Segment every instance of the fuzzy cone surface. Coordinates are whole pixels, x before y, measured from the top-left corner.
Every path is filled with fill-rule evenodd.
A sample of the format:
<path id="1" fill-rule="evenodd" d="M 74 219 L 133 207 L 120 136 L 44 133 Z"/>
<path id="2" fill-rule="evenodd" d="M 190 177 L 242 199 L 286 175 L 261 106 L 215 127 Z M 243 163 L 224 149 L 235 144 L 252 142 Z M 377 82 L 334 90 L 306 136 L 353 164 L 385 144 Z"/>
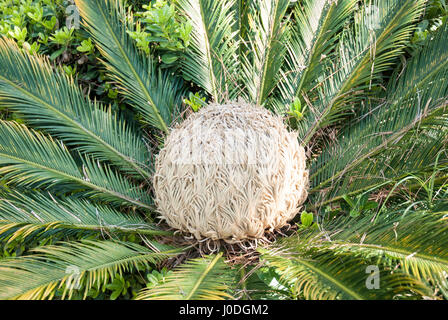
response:
<path id="1" fill-rule="evenodd" d="M 301 204 L 306 200 L 309 181 L 304 148 L 299 145 L 296 133 L 287 130 L 281 118 L 264 108 L 241 103 L 230 103 L 222 105 L 214 104 L 202 108 L 172 129 L 156 159 L 153 183 L 156 204 L 160 218 L 166 220 L 169 226 L 192 235 L 197 239 L 224 240 L 230 244 L 245 240 L 262 238 L 267 230 L 273 231 L 282 227 L 299 212 Z"/>

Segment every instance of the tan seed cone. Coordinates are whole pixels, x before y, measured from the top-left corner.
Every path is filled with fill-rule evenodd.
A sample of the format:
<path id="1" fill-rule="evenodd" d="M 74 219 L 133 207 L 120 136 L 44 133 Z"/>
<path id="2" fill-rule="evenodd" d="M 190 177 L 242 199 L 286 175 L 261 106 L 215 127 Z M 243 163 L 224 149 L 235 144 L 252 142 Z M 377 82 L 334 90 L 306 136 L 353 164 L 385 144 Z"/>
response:
<path id="1" fill-rule="evenodd" d="M 154 181 L 155 202 L 161 216 L 171 227 L 190 233 L 197 239 L 222 239 L 232 244 L 247 239 L 262 238 L 266 230 L 274 230 L 282 227 L 299 212 L 299 206 L 307 199 L 308 175 L 304 148 L 299 145 L 296 133 L 288 132 L 281 118 L 272 114 L 264 108 L 238 103 L 230 103 L 223 105 L 214 104 L 201 109 L 172 130 L 165 141 L 165 145 L 156 158 Z"/>

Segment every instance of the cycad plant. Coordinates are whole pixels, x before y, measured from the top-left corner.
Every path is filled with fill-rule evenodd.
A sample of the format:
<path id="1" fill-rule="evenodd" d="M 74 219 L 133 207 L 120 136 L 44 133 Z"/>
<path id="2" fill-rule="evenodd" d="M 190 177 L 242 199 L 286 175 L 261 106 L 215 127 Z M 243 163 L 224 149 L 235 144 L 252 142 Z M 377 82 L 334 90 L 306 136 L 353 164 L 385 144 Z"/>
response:
<path id="1" fill-rule="evenodd" d="M 0 39 L 0 104 L 18 115 L 22 122 L 0 121 L 0 235 L 3 246 L 25 246 L 22 255 L 0 259 L 0 299 L 91 298 L 106 290 L 114 290 L 111 298 L 128 297 L 143 299 L 286 299 L 343 299 L 448 298 L 447 140 L 448 112 L 448 25 L 439 27 L 421 49 L 411 53 L 407 47 L 427 4 L 425 0 L 262 0 L 175 0 L 176 9 L 192 27 L 190 45 L 171 68 L 160 68 L 158 58 L 137 49 L 130 34 L 136 30 L 135 20 L 117 0 L 75 0 L 84 25 L 102 55 L 101 62 L 136 117 L 130 118 L 101 102 L 90 100 L 73 79 L 51 65 L 47 58 L 26 53 L 11 41 Z M 186 107 L 181 102 L 189 91 L 198 92 L 210 102 L 246 101 L 284 117 L 285 123 L 298 132 L 300 144 L 307 150 L 310 186 L 306 209 L 290 231 L 283 230 L 272 243 L 233 256 L 226 250 L 195 258 L 196 246 L 189 246 L 158 221 L 151 191 L 154 158 L 174 123 L 183 121 Z M 140 291 L 126 297 L 131 274 L 140 280 Z"/>

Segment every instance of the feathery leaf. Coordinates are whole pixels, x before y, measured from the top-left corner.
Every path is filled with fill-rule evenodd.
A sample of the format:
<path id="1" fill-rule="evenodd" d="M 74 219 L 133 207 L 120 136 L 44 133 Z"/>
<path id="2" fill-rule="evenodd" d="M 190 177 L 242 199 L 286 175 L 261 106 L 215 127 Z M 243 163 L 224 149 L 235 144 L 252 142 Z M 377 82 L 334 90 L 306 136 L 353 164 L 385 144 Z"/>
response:
<path id="1" fill-rule="evenodd" d="M 67 191 L 85 189 L 85 193 L 96 197 L 100 199 L 122 205 L 132 205 L 149 209 L 151 201 L 148 195 L 130 182 L 125 178 L 112 170 L 107 166 L 82 157 L 82 173 L 74 159 L 63 144 L 14 122 L 0 121 L 0 172 L 4 180 L 19 186 L 54 188 L 54 186 Z"/>
<path id="2" fill-rule="evenodd" d="M 110 161 L 125 172 L 149 178 L 149 174 L 142 168 L 149 158 L 148 151 L 143 142 L 141 135 L 117 116 L 112 114 L 111 109 L 90 101 L 75 83 L 73 79 L 58 70 L 53 70 L 48 59 L 38 56 L 31 56 L 20 49 L 15 42 L 1 38 L 0 43 L 0 102 L 22 116 L 33 126 L 45 130 L 64 142 L 69 146 L 76 146 L 76 149 L 83 153 L 88 153 L 97 159 Z"/>
<path id="3" fill-rule="evenodd" d="M 33 235 L 37 232 L 51 230 L 94 230 L 101 234 L 128 233 L 135 233 L 147 235 L 161 235 L 170 233 L 159 230 L 139 216 L 135 214 L 125 214 L 120 212 L 113 208 L 103 205 L 98 205 L 84 199 L 70 198 L 59 198 L 49 193 L 46 195 L 38 193 L 33 193 L 27 194 L 10 191 L 0 197 L 0 235 L 12 230 L 13 231 L 10 237 L 8 237 L 8 243 L 18 237 L 26 238 Z"/>
<path id="4" fill-rule="evenodd" d="M 105 241 L 85 241 L 79 242 L 62 243 L 58 245 L 45 246 L 33 249 L 32 255 L 15 258 L 8 258 L 0 260 L 0 299 L 52 299 L 57 288 L 64 288 L 62 299 L 66 296 L 71 297 L 78 284 L 84 286 L 84 299 L 92 285 L 103 285 L 108 283 L 116 276 L 143 266 L 149 269 L 150 265 L 161 261 L 180 252 L 180 250 L 160 251 L 154 251 L 148 248 L 132 243 Z M 153 243 L 154 248 L 167 249 L 163 246 Z"/>
<path id="5" fill-rule="evenodd" d="M 331 186 L 325 193 L 320 195 L 322 203 L 338 199 L 343 194 L 359 191 L 364 191 L 372 187 L 400 179 L 407 175 L 432 168 L 440 150 L 446 145 L 445 134 L 448 123 L 446 116 L 448 111 L 448 53 L 447 47 L 448 37 L 448 26 L 440 29 L 431 42 L 410 61 L 399 81 L 390 92 L 385 102 L 365 108 L 364 116 L 352 122 L 339 136 L 338 143 L 327 147 L 311 166 L 312 193 L 325 189 L 331 182 Z"/>
<path id="6" fill-rule="evenodd" d="M 122 93 L 143 116 L 144 121 L 166 133 L 181 102 L 182 85 L 179 79 L 171 76 L 168 71 L 163 71 L 155 68 L 155 63 L 150 57 L 146 57 L 137 50 L 127 31 L 133 31 L 131 23 L 126 23 L 126 16 L 124 8 L 119 0 L 75 0 L 76 5 L 87 28 L 91 34 L 105 60 L 103 62 L 109 72 L 111 78 L 117 82 Z"/>
<path id="7" fill-rule="evenodd" d="M 174 300 L 220 300 L 231 297 L 227 292 L 229 288 L 229 284 L 231 280 L 230 272 L 222 260 L 222 253 L 213 257 L 209 257 L 190 260 L 182 265 L 175 271 L 165 279 L 164 283 L 152 288 L 142 290 L 136 299 L 143 300 L 153 299 Z"/>
<path id="8" fill-rule="evenodd" d="M 238 77 L 239 61 L 236 54 L 239 47 L 239 42 L 236 36 L 237 32 L 234 29 L 234 15 L 233 8 L 236 1 L 196 0 L 178 0 L 177 4 L 192 26 L 191 43 L 185 55 L 185 59 L 182 63 L 184 74 L 207 91 L 211 96 L 214 101 L 219 102 L 230 99 L 235 99 L 238 94 Z"/>

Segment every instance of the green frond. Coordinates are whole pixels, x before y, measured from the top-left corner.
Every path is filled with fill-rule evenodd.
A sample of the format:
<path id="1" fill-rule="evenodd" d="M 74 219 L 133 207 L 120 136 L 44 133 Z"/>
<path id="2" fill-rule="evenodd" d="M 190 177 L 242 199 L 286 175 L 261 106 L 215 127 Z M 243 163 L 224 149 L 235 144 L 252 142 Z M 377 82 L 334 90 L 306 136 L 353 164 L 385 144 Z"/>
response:
<path id="1" fill-rule="evenodd" d="M 148 152 L 139 133 L 117 115 L 112 114 L 111 109 L 90 101 L 72 79 L 60 70 L 54 70 L 47 58 L 40 56 L 31 56 L 19 48 L 15 41 L 1 38 L 0 43 L 0 103 L 21 116 L 30 124 L 38 129 L 42 129 L 63 141 L 69 146 L 75 146 L 77 150 L 83 153 L 87 153 L 100 160 L 108 160 L 122 170 L 128 173 L 149 178 L 149 173 L 143 169 L 147 164 L 149 157 Z"/>
<path id="2" fill-rule="evenodd" d="M 49 193 L 46 195 L 38 193 L 33 193 L 27 194 L 10 191 L 0 197 L 0 236 L 12 230 L 11 234 L 8 238 L 8 243 L 17 238 L 24 238 L 32 236 L 43 231 L 54 230 L 88 230 L 95 231 L 99 234 L 113 235 L 115 233 L 133 233 L 147 235 L 165 235 L 171 233 L 160 230 L 136 214 L 125 214 L 120 212 L 113 208 L 103 205 L 98 205 L 84 199 L 70 198 L 59 198 Z"/>
<path id="3" fill-rule="evenodd" d="M 288 25 L 288 21 L 285 17 L 290 1 L 288 0 L 268 0 L 264 1 L 250 0 L 248 7 L 248 18 L 247 39 L 244 52 L 241 57 L 241 81 L 244 87 L 247 91 L 249 101 L 258 105 L 264 105 L 269 95 L 275 88 L 279 80 L 278 72 L 282 64 L 286 51 L 285 43 L 289 38 Z"/>
<path id="4" fill-rule="evenodd" d="M 433 298 L 434 293 L 430 287 L 437 286 L 446 292 L 448 288 L 448 253 L 446 249 L 448 242 L 448 221 L 446 217 L 448 206 L 446 200 L 431 209 L 415 211 L 410 208 L 390 208 L 380 214 L 376 220 L 369 216 L 356 219 L 350 218 L 341 218 L 322 225 L 320 231 L 313 234 L 308 231 L 304 231 L 278 242 L 271 248 L 263 252 L 262 258 L 280 274 L 286 285 L 294 291 L 297 296 L 309 299 L 335 298 L 352 299 L 385 299 L 423 296 Z M 365 270 L 370 265 L 378 268 L 379 289 L 368 289 L 366 285 L 370 273 Z"/>
<path id="5" fill-rule="evenodd" d="M 363 163 L 359 163 L 352 167 L 343 175 L 339 178 L 335 178 L 330 188 L 313 189 L 313 208 L 320 207 L 326 204 L 340 200 L 345 196 L 352 196 L 360 194 L 369 194 L 380 188 L 394 185 L 398 183 L 408 185 L 415 180 L 413 177 L 429 178 L 432 174 L 436 174 L 442 184 L 443 182 L 443 175 L 447 173 L 448 155 L 444 152 L 448 145 L 444 129 L 435 129 L 433 134 L 425 131 L 420 132 L 418 131 L 410 132 L 403 137 L 403 142 L 408 142 L 391 146 L 381 146 L 381 148 L 390 148 L 371 155 L 371 158 L 366 158 Z M 323 161 L 332 162 L 331 157 L 325 159 L 320 157 L 318 161 Z M 362 150 L 358 150 L 359 157 L 363 159 Z M 352 152 L 352 149 L 347 149 L 348 152 Z M 448 122 L 444 126 L 446 129 Z"/>
<path id="6" fill-rule="evenodd" d="M 75 0 L 76 5 L 87 28 L 91 34 L 104 58 L 103 62 L 113 80 L 117 82 L 121 92 L 142 115 L 144 121 L 166 133 L 181 103 L 181 97 L 183 93 L 182 84 L 179 79 L 170 75 L 168 71 L 163 71 L 155 67 L 155 62 L 141 54 L 134 45 L 133 41 L 126 31 L 133 31 L 132 23 L 126 23 L 126 14 L 124 8 L 119 0 Z"/>
<path id="7" fill-rule="evenodd" d="M 448 35 L 448 26 L 445 25 L 440 28 L 427 43 L 404 67 L 398 66 L 392 82 L 391 80 L 387 92 L 389 93 L 388 100 L 392 101 L 396 104 L 400 102 L 410 99 L 419 91 L 427 91 L 429 87 L 433 82 L 441 80 L 443 81 L 447 78 L 448 62 L 448 47 L 447 43 Z"/>
<path id="8" fill-rule="evenodd" d="M 439 30 L 432 41 L 409 62 L 403 74 L 383 103 L 368 104 L 364 111 L 365 115 L 355 121 L 339 134 L 338 144 L 328 146 L 311 166 L 312 193 L 319 193 L 319 201 L 315 201 L 317 205 L 339 199 L 344 194 L 360 192 L 399 180 L 409 175 L 427 171 L 433 168 L 436 158 L 442 165 L 446 160 L 446 156 L 439 157 L 439 153 L 446 146 L 445 131 L 447 127 L 448 87 L 447 43 L 448 39 L 447 26 Z"/>
<path id="9" fill-rule="evenodd" d="M 448 290 L 448 243 L 448 202 L 445 200 L 430 209 L 413 211 L 408 208 L 396 210 L 392 207 L 385 212 L 380 212 L 378 217 L 373 223 L 371 216 L 356 220 L 343 221 L 330 228 L 334 234 L 331 238 L 331 249 L 335 251 L 349 251 L 362 256 L 376 257 L 384 263 L 394 267 L 399 266 L 402 271 L 423 282 L 441 286 L 446 290 Z"/>
<path id="10" fill-rule="evenodd" d="M 238 83 L 239 61 L 237 57 L 237 52 L 239 48 L 239 41 L 236 37 L 238 33 L 234 31 L 235 27 L 234 11 L 235 1 L 193 0 L 178 0 L 177 4 L 192 26 L 191 41 L 182 64 L 184 74 L 208 92 L 214 101 L 219 102 L 226 100 L 237 98 L 239 93 Z"/>
<path id="11" fill-rule="evenodd" d="M 152 243 L 155 251 L 137 244 L 107 241 L 86 241 L 79 242 L 62 243 L 55 245 L 40 247 L 32 250 L 32 255 L 13 258 L 0 259 L 0 299 L 52 299 L 57 289 L 63 289 L 62 300 L 66 297 L 70 298 L 73 292 L 80 285 L 84 290 L 84 299 L 93 285 L 102 286 L 112 281 L 115 276 L 144 267 L 149 270 L 151 264 L 155 264 L 171 256 L 178 254 L 181 250 L 165 250 L 167 247 Z M 164 251 L 160 251 L 159 247 Z"/>
<path id="12" fill-rule="evenodd" d="M 273 267 L 280 276 L 280 281 L 290 288 L 295 298 L 300 298 L 310 300 L 334 300 L 338 299 L 349 300 L 392 299 L 408 294 L 412 294 L 417 296 L 424 295 L 427 291 L 418 281 L 398 271 L 391 273 L 391 269 L 381 270 L 378 275 L 381 280 L 379 289 L 369 288 L 366 282 L 368 275 L 365 270 L 371 265 L 375 265 L 372 260 L 345 253 L 336 253 L 330 250 L 315 248 L 301 251 L 301 247 L 309 244 L 299 241 L 294 246 L 282 251 L 276 250 L 261 250 L 262 254 L 261 259 L 267 262 L 268 267 Z"/>
<path id="13" fill-rule="evenodd" d="M 304 133 L 303 144 L 308 143 L 317 130 L 334 123 L 339 120 L 359 97 L 361 92 L 365 92 L 380 83 L 382 72 L 389 70 L 408 43 L 415 28 L 415 24 L 424 9 L 426 0 L 388 0 L 384 1 L 370 1 L 356 12 L 353 27 L 348 27 L 340 34 L 335 56 L 323 60 L 324 72 L 317 78 L 313 88 L 306 93 L 311 99 L 316 95 L 318 100 L 315 104 L 311 101 L 312 106 L 304 123 L 305 127 L 300 130 Z"/>
<path id="14" fill-rule="evenodd" d="M 230 271 L 221 258 L 222 252 L 218 255 L 190 260 L 182 265 L 170 275 L 166 277 L 165 281 L 161 284 L 149 289 L 143 289 L 139 294 L 137 299 L 142 300 L 146 300 L 150 299 L 159 300 L 222 300 L 226 298 L 233 298 L 227 293 L 232 277 Z"/>
<path id="15" fill-rule="evenodd" d="M 294 22 L 291 26 L 291 37 L 287 44 L 287 52 L 285 58 L 285 62 L 281 70 L 282 78 L 279 83 L 280 95 L 284 104 L 291 103 L 296 98 L 300 98 L 302 93 L 311 89 L 311 86 L 323 71 L 321 61 L 336 48 L 338 38 L 337 34 L 341 32 L 345 25 L 351 17 L 357 5 L 358 1 L 354 0 L 343 0 L 335 2 L 331 2 L 326 0 L 307 0 L 298 2 L 295 6 L 293 18 Z"/>
<path id="16" fill-rule="evenodd" d="M 19 186 L 24 186 L 38 188 L 58 188 L 58 192 L 83 189 L 86 195 L 90 195 L 102 200 L 121 205 L 130 205 L 150 209 L 151 200 L 147 193 L 131 183 L 124 177 L 115 172 L 107 165 L 103 165 L 88 158 L 81 158 L 82 168 L 79 168 L 75 160 L 62 143 L 35 131 L 29 129 L 14 122 L 0 121 L 0 172 L 4 181 Z"/>
<path id="17" fill-rule="evenodd" d="M 159 269 L 164 260 L 175 257 L 187 248 L 176 248 L 146 239 L 175 234 L 158 229 L 150 215 L 154 207 L 149 188 L 151 156 L 144 142 L 146 130 L 162 143 L 162 134 L 168 134 L 173 124 L 181 118 L 182 99 L 188 84 L 196 91 L 206 92 L 207 99 L 218 103 L 238 99 L 291 116 L 287 119 L 308 151 L 310 183 L 307 211 L 317 212 L 317 220 L 310 229 L 303 223 L 296 232 L 258 249 L 259 263 L 234 267 L 226 264 L 222 253 L 188 260 L 166 274 L 162 269 L 163 279 L 148 284 L 135 298 L 139 300 L 214 300 L 251 298 L 294 299 L 438 299 L 448 295 L 448 23 L 428 33 L 428 41 L 408 59 L 411 39 L 430 0 L 174 0 L 182 19 L 192 26 L 190 44 L 180 51 L 177 63 L 166 68 L 151 43 L 148 55 L 137 48 L 130 34 L 138 28 L 125 0 L 75 0 L 85 30 L 95 43 L 110 81 L 116 83 L 124 102 L 136 110 L 140 121 L 126 120 L 110 106 L 89 99 L 73 77 L 67 75 L 44 56 L 29 54 L 13 41 L 0 37 L 0 104 L 27 124 L 0 120 L 0 243 L 5 245 L 5 257 L 0 258 L 0 299 L 71 299 L 77 289 L 84 299 L 121 277 Z M 343 216 L 334 218 L 335 206 L 353 196 L 382 199 L 378 210 L 362 208 L 357 218 Z M 10 250 L 17 242 L 17 257 L 11 257 Z M 329 205 L 330 217 L 325 216 L 324 205 Z"/>
<path id="18" fill-rule="evenodd" d="M 298 296 L 310 299 L 337 299 L 388 299 L 407 296 L 412 294 L 432 296 L 429 283 L 446 286 L 446 277 L 448 265 L 446 246 L 448 225 L 443 217 L 443 212 L 402 212 L 389 211 L 373 223 L 371 216 L 356 220 L 344 218 L 323 228 L 321 232 L 311 235 L 304 232 L 276 244 L 274 249 L 265 252 L 261 259 L 266 259 Z M 365 271 L 368 266 L 379 267 L 379 288 L 373 290 L 366 285 L 369 273 Z"/>
<path id="19" fill-rule="evenodd" d="M 254 266 L 245 266 L 241 265 L 235 266 L 240 271 L 236 274 L 238 283 L 234 290 L 234 296 L 239 300 L 278 300 L 287 299 L 289 296 L 287 291 L 283 290 L 278 283 L 272 284 L 272 275 L 276 275 L 272 270 L 261 264 Z"/>

